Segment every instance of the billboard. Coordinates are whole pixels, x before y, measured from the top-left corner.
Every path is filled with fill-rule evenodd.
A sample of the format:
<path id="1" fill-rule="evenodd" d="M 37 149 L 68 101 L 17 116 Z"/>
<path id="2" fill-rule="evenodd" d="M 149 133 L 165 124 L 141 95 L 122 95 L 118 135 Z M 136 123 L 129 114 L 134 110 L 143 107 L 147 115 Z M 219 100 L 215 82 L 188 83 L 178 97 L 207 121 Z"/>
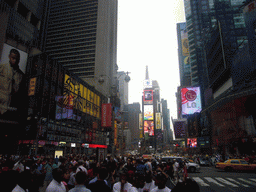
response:
<path id="1" fill-rule="evenodd" d="M 73 98 L 74 100 L 73 96 L 56 96 L 56 120 L 63 119 L 73 119 Z"/>
<path id="2" fill-rule="evenodd" d="M 142 130 L 143 128 L 143 122 L 142 117 L 142 113 L 140 113 L 139 116 L 139 129 Z"/>
<path id="3" fill-rule="evenodd" d="M 176 119 L 178 120 L 173 120 L 173 124 L 175 137 L 176 139 L 179 138 L 185 138 L 186 128 L 187 122 L 186 124 L 186 119 L 182 120 L 180 120 Z"/>
<path id="4" fill-rule="evenodd" d="M 210 146 L 210 139 L 207 135 L 206 137 L 199 137 L 197 141 L 198 145 L 198 147 L 205 148 L 211 147 Z"/>
<path id="5" fill-rule="evenodd" d="M 146 134 L 146 133 L 150 136 L 154 136 L 154 122 L 152 121 L 144 121 L 144 134 Z"/>
<path id="6" fill-rule="evenodd" d="M 153 120 L 153 105 L 144 105 L 144 120 Z"/>
<path id="7" fill-rule="evenodd" d="M 152 80 L 148 79 L 145 79 L 143 82 L 143 86 L 144 90 L 146 88 L 152 88 Z"/>
<path id="8" fill-rule="evenodd" d="M 197 138 L 188 138 L 187 141 L 187 147 L 192 148 L 198 147 L 197 146 Z"/>
<path id="9" fill-rule="evenodd" d="M 144 90 L 144 93 L 143 98 L 144 104 L 148 104 L 152 105 L 153 103 L 153 90 Z"/>
<path id="10" fill-rule="evenodd" d="M 161 129 L 161 113 L 157 113 L 155 114 L 156 122 L 156 129 Z"/>
<path id="11" fill-rule="evenodd" d="M 101 126 L 104 127 L 110 127 L 112 126 L 111 121 L 112 123 L 112 104 L 110 103 L 106 103 L 108 104 L 102 104 L 102 113 Z"/>
<path id="12" fill-rule="evenodd" d="M 199 113 L 201 110 L 201 102 L 200 87 L 188 87 L 186 88 L 182 88 L 181 91 L 182 109 L 182 115 L 189 115 L 193 114 L 197 112 Z"/>
<path id="13" fill-rule="evenodd" d="M 24 98 L 23 99 L 25 92 L 25 79 L 24 75 L 26 70 L 27 60 L 28 55 L 27 53 L 20 50 L 7 44 L 4 44 L 3 46 L 1 58 L 0 63 L 0 115 L 1 115 L 5 114 L 7 118 L 11 116 L 14 116 L 13 112 L 17 111 L 18 107 L 22 109 L 21 105 L 25 102 L 21 102 Z M 13 113 L 11 114 L 6 114 L 7 113 Z"/>

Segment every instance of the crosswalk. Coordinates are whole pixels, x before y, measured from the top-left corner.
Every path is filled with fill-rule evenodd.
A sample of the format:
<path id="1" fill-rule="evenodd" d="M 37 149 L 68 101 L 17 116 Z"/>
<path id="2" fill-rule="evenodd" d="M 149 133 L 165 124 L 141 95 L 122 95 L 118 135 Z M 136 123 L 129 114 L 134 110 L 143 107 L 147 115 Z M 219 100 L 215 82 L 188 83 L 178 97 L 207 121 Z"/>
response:
<path id="1" fill-rule="evenodd" d="M 256 178 L 234 178 L 224 177 L 226 178 L 218 177 L 191 177 L 193 180 L 197 182 L 199 186 L 208 187 L 210 187 L 214 185 L 220 187 L 225 187 L 227 186 L 236 188 L 241 187 L 247 187 L 245 188 L 251 187 L 255 187 L 256 185 Z"/>

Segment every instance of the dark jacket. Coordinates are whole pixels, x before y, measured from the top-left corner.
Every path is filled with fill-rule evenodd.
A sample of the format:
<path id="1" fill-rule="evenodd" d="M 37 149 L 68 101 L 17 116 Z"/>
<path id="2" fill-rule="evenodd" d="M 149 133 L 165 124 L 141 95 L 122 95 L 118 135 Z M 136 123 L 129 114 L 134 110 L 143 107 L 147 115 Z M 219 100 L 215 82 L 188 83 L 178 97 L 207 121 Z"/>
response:
<path id="1" fill-rule="evenodd" d="M 88 189 L 92 190 L 90 191 L 93 192 L 97 192 L 102 191 L 107 192 L 111 192 L 111 188 L 110 190 L 109 186 L 106 185 L 105 181 L 99 180 L 95 181 L 97 182 L 88 185 Z"/>

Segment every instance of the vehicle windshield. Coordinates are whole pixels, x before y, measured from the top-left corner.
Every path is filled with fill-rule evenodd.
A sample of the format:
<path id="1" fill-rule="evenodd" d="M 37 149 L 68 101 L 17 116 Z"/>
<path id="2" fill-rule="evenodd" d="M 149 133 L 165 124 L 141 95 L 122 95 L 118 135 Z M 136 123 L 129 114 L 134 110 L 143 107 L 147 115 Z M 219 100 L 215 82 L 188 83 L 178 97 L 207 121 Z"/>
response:
<path id="1" fill-rule="evenodd" d="M 228 163 L 229 160 L 227 160 L 223 163 Z"/>

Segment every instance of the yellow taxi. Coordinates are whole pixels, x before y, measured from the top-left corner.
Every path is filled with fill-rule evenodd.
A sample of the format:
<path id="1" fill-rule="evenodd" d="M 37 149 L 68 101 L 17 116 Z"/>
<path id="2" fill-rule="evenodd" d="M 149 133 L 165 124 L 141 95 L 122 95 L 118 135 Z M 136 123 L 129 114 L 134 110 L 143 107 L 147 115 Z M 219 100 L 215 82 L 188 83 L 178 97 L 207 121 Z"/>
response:
<path id="1" fill-rule="evenodd" d="M 220 162 L 216 163 L 215 167 L 218 169 L 221 169 L 227 171 L 255 171 L 256 173 L 256 164 L 250 164 L 246 161 L 243 159 L 229 159 L 224 162 Z"/>

